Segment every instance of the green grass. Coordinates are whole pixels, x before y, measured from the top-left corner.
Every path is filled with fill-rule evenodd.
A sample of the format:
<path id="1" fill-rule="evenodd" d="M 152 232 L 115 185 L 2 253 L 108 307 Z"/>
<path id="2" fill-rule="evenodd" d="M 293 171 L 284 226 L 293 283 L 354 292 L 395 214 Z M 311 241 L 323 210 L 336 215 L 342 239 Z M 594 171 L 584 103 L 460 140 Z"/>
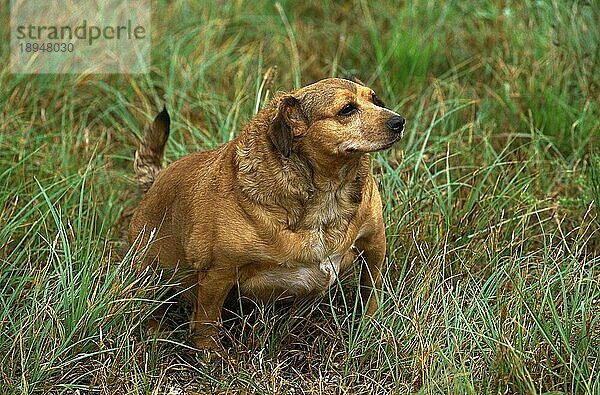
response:
<path id="1" fill-rule="evenodd" d="M 0 68 L 0 388 L 0 393 L 184 393 L 453 393 L 600 394 L 600 49 L 600 3 L 596 1 L 562 1 L 514 2 L 504 8 L 489 0 L 433 2 L 304 2 L 195 2 L 153 1 L 152 66 L 148 75 L 11 75 L 5 65 Z M 144 124 L 166 103 L 173 120 L 166 156 L 168 163 L 194 150 L 211 148 L 230 140 L 273 94 L 329 76 L 356 74 L 408 120 L 405 138 L 396 148 L 373 156 L 373 170 L 381 187 L 388 240 L 383 305 L 373 320 L 363 322 L 357 314 L 356 275 L 350 274 L 321 299 L 290 306 L 262 306 L 222 330 L 231 358 L 214 364 L 187 346 L 185 323 L 173 334 L 149 333 L 143 325 L 170 281 L 152 273 L 138 273 L 124 236 L 127 217 L 140 199 L 132 175 L 132 155 Z M 8 8 L 0 7 L 2 36 L 8 40 Z M 271 83 L 264 84 L 263 74 L 276 66 L 277 71 Z M 8 45 L 1 46 L 0 55 L 8 61 Z"/>

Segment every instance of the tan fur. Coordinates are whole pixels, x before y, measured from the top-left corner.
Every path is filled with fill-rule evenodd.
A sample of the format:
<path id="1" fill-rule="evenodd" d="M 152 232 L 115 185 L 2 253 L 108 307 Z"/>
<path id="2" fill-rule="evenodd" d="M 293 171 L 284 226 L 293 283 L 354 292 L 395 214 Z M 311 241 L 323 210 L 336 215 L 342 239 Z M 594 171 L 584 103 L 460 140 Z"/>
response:
<path id="1" fill-rule="evenodd" d="M 350 267 L 360 255 L 364 259 L 361 278 L 367 315 L 377 309 L 377 297 L 370 297 L 371 290 L 380 288 L 381 272 L 386 246 L 379 191 L 369 171 L 369 152 L 387 148 L 400 139 L 404 120 L 396 114 L 382 107 L 370 88 L 346 80 L 327 79 L 275 98 L 249 122 L 237 138 L 214 150 L 194 153 L 173 163 L 160 173 L 135 212 L 129 228 L 129 239 L 141 246 L 150 245 L 146 263 L 153 262 L 161 267 L 190 269 L 188 295 L 195 305 L 192 320 L 198 347 L 215 347 L 218 341 L 214 334 L 224 299 L 236 283 L 244 295 L 260 300 L 307 295 L 324 291 L 334 282 L 337 275 Z M 340 110 L 352 102 L 357 110 L 349 115 L 341 115 Z"/>

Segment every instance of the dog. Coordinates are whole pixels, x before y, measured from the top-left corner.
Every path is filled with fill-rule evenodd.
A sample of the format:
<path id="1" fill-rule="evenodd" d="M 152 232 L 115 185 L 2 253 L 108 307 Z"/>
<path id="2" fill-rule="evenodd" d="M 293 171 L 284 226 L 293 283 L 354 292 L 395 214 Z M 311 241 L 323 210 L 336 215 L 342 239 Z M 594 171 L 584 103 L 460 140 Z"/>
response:
<path id="1" fill-rule="evenodd" d="M 358 261 L 361 265 L 361 298 L 367 317 L 378 309 L 378 291 L 381 287 L 382 264 L 386 253 L 386 242 L 381 200 L 377 185 L 370 172 L 370 153 L 388 148 L 401 139 L 406 121 L 403 117 L 386 108 L 374 91 L 359 81 L 329 78 L 276 97 L 247 124 L 235 139 L 213 150 L 193 153 L 162 169 L 163 152 L 169 134 L 170 118 L 165 108 L 146 130 L 135 156 L 134 167 L 139 182 L 146 193 L 133 215 L 129 227 L 129 242 L 146 250 L 144 265 L 157 265 L 161 268 L 184 269 L 187 274 L 183 283 L 186 298 L 192 302 L 191 328 L 198 349 L 219 348 L 218 325 L 224 300 L 235 285 L 242 295 L 257 301 L 270 301 L 323 293 L 335 282 L 337 277 Z"/>

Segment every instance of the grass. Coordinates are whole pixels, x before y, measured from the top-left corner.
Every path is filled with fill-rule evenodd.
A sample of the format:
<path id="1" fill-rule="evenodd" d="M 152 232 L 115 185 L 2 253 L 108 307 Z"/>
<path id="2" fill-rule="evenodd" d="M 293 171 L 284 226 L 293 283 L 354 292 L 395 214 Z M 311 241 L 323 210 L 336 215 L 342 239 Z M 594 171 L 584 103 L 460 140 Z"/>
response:
<path id="1" fill-rule="evenodd" d="M 5 65 L 0 68 L 0 314 L 0 393 L 172 393 L 453 393 L 600 394 L 600 103 L 600 4 L 596 1 L 499 3 L 487 0 L 410 3 L 357 1 L 338 3 L 157 1 L 153 1 L 152 68 L 147 75 L 11 75 Z M 262 306 L 224 326 L 223 334 L 232 358 L 211 364 L 186 344 L 186 325 L 171 335 L 148 333 L 143 324 L 171 280 L 149 273 L 138 273 L 123 234 L 127 217 L 139 199 L 132 177 L 132 153 L 143 127 L 165 102 L 172 115 L 172 134 L 166 153 L 168 163 L 194 150 L 210 148 L 228 141 L 277 90 L 287 90 L 327 76 L 357 74 L 408 120 L 405 138 L 395 149 L 374 155 L 373 170 L 381 187 L 388 239 L 383 306 L 374 319 L 366 322 L 357 317 L 356 275 L 349 275 L 321 299 L 290 306 Z M 0 17 L 8 22 L 8 7 L 0 7 Z M 266 85 L 262 75 L 278 70 Z M 0 51 L 6 61 L 9 56 L 6 44 Z M 0 30 L 8 38 L 7 22 Z"/>

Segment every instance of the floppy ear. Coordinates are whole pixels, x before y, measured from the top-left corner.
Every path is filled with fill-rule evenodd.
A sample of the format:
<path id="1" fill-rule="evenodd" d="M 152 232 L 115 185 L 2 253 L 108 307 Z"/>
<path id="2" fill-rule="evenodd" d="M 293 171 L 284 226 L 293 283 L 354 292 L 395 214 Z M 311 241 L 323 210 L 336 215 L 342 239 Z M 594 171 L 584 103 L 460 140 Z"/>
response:
<path id="1" fill-rule="evenodd" d="M 299 100 L 295 97 L 291 95 L 286 95 L 281 97 L 277 105 L 276 114 L 272 121 L 268 134 L 269 138 L 277 151 L 287 158 L 291 155 L 294 136 L 300 134 L 301 130 L 294 130 L 302 127 L 301 123 L 304 123 L 302 112 Z"/>

